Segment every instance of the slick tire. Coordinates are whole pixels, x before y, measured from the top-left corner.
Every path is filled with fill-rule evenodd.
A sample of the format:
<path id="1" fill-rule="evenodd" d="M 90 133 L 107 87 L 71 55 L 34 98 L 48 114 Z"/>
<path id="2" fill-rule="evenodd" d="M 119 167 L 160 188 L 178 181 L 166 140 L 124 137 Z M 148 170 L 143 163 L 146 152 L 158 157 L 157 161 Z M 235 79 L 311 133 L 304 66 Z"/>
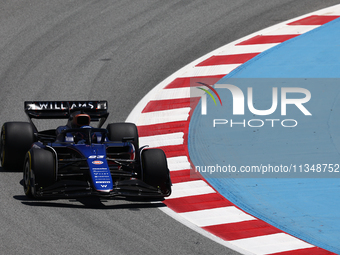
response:
<path id="1" fill-rule="evenodd" d="M 37 192 L 41 190 L 46 187 L 50 186 L 55 183 L 56 177 L 56 169 L 55 158 L 52 152 L 42 149 L 36 149 L 32 148 L 31 150 L 27 152 L 25 160 L 23 175 L 24 185 L 24 191 L 26 196 L 31 198 L 33 197 L 37 197 Z"/>
<path id="2" fill-rule="evenodd" d="M 2 167 L 8 170 L 22 170 L 25 157 L 26 153 L 31 147 L 35 140 L 34 137 L 34 132 L 32 124 L 27 122 L 8 122 L 3 125 L 1 130 L 0 149 L 0 153 L 1 163 Z"/>
<path id="3" fill-rule="evenodd" d="M 142 158 L 143 180 L 144 182 L 150 185 L 160 189 L 165 196 L 169 196 L 171 193 L 171 186 L 170 175 L 165 154 L 162 149 L 146 149 L 142 151 Z"/>
<path id="4" fill-rule="evenodd" d="M 133 138 L 133 140 L 132 144 L 134 145 L 136 153 L 136 160 L 139 160 L 139 140 L 138 131 L 136 125 L 132 123 L 110 123 L 112 124 L 108 124 L 107 128 L 108 132 L 108 139 L 111 141 L 115 141 L 122 142 L 123 138 Z"/>

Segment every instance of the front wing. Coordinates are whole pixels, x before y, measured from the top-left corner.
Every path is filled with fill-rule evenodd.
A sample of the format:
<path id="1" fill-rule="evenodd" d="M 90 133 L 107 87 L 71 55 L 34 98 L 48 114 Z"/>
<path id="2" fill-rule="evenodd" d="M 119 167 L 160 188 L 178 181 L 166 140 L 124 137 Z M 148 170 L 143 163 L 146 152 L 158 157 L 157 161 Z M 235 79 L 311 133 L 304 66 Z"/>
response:
<path id="1" fill-rule="evenodd" d="M 149 185 L 138 179 L 128 180 L 118 181 L 114 183 L 112 191 L 104 192 L 97 191 L 90 186 L 92 185 L 88 182 L 69 180 L 63 180 L 43 189 L 36 190 L 36 197 L 55 198 L 72 198 L 88 196 L 94 196 L 110 198 L 111 197 L 135 197 L 155 199 L 156 198 L 162 199 L 170 195 L 162 193 L 160 189 L 154 187 Z"/>

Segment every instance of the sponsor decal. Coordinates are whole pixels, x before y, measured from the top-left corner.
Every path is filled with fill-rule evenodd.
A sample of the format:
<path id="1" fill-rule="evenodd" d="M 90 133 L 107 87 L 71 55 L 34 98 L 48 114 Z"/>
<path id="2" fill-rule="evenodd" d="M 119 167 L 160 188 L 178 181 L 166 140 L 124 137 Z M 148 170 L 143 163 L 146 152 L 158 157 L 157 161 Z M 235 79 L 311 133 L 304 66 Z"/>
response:
<path id="1" fill-rule="evenodd" d="M 66 102 L 68 101 L 62 102 L 60 101 L 56 102 L 50 101 L 52 102 L 29 102 L 26 106 L 27 110 L 66 110 L 70 109 L 71 110 L 80 108 L 95 109 L 95 108 L 102 109 L 106 109 L 107 107 L 105 102 L 101 102 L 81 101 L 74 101 Z"/>
<path id="2" fill-rule="evenodd" d="M 103 164 L 105 162 L 98 160 L 96 160 L 92 162 L 92 164 L 99 165 Z"/>
<path id="3" fill-rule="evenodd" d="M 93 168 L 92 170 L 95 172 L 104 172 L 99 170 L 105 170 L 106 172 L 107 168 Z"/>
<path id="4" fill-rule="evenodd" d="M 90 159 L 97 158 L 99 159 L 104 158 L 104 155 L 97 155 L 99 156 L 95 155 L 93 155 L 89 156 Z"/>

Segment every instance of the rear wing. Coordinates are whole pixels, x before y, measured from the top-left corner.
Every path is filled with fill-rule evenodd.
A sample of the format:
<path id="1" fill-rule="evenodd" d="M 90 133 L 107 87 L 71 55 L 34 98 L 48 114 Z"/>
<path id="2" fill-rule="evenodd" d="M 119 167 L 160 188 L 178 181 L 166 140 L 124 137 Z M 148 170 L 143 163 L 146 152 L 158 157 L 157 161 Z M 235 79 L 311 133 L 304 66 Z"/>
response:
<path id="1" fill-rule="evenodd" d="M 28 115 L 29 119 L 35 118 L 36 119 L 67 119 L 70 117 L 71 113 L 79 111 L 87 114 L 91 117 L 91 121 L 100 121 L 99 127 L 104 123 L 107 118 L 109 114 L 107 110 L 107 101 L 25 101 L 24 104 L 25 113 Z"/>

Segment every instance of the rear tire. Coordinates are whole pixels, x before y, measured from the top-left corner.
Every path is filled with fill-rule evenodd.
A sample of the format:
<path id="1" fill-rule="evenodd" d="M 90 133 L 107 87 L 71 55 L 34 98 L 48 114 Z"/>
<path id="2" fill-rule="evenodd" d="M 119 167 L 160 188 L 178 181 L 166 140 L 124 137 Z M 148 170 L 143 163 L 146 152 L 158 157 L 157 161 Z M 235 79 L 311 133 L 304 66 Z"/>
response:
<path id="1" fill-rule="evenodd" d="M 148 184 L 154 187 L 159 188 L 165 196 L 169 196 L 171 193 L 171 183 L 169 170 L 167 164 L 167 160 L 164 151 L 160 149 L 146 149 L 142 151 L 142 159 L 143 177 L 143 181 Z"/>
<path id="2" fill-rule="evenodd" d="M 55 160 L 52 152 L 42 149 L 31 149 L 26 155 L 23 174 L 24 184 L 24 191 L 26 196 L 30 198 L 37 196 L 37 192 L 41 189 L 49 186 L 55 183 L 56 175 L 56 169 Z"/>
<path id="3" fill-rule="evenodd" d="M 1 130 L 0 153 L 1 163 L 2 167 L 8 170 L 15 170 L 19 169 L 22 170 L 23 165 L 26 153 L 31 147 L 34 142 L 34 132 L 32 124 L 27 122 L 8 122 L 3 125 Z"/>

